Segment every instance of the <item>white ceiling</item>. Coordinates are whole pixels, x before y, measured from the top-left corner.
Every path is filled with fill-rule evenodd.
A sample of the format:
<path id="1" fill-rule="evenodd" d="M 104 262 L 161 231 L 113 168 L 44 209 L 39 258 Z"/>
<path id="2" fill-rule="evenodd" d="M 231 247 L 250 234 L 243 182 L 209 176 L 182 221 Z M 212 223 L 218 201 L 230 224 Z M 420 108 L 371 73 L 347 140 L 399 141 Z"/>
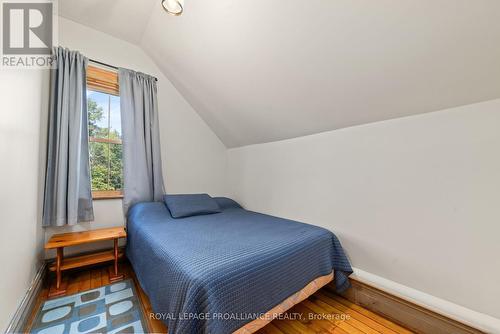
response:
<path id="1" fill-rule="evenodd" d="M 135 44 L 139 44 L 144 32 L 155 4 L 160 4 L 159 0 L 58 0 L 58 6 L 59 14 L 64 17 L 117 37 Z"/>
<path id="2" fill-rule="evenodd" d="M 185 0 L 185 13 L 177 18 L 164 13 L 158 1 L 106 0 L 60 0 L 60 11 L 63 16 L 138 44 L 150 55 L 188 101 L 228 147 L 279 140 L 360 124 L 443 109 L 500 97 L 500 0 L 307 0 Z"/>

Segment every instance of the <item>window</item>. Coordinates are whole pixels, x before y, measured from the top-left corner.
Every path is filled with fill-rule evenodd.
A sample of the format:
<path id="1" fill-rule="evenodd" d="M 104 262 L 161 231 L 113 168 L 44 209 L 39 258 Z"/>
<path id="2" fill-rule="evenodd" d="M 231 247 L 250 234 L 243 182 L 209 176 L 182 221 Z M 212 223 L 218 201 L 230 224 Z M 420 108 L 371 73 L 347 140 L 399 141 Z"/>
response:
<path id="1" fill-rule="evenodd" d="M 87 97 L 90 161 L 92 193 L 94 199 L 100 199 L 119 198 L 123 197 L 122 189 L 123 183 L 122 142 L 121 124 L 120 103 L 117 73 L 99 68 L 90 66 L 89 65 L 87 73 Z"/>

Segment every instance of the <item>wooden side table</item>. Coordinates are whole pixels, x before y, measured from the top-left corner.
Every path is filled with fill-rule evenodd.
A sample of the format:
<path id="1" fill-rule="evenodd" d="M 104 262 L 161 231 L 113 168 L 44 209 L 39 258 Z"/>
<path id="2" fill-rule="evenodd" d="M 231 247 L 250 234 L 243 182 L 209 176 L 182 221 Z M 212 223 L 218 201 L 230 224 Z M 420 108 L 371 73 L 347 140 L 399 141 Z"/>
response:
<path id="1" fill-rule="evenodd" d="M 110 269 L 110 281 L 112 282 L 120 280 L 124 277 L 118 273 L 118 259 L 123 256 L 118 248 L 118 240 L 127 236 L 124 227 L 110 228 L 79 232 L 75 232 L 53 235 L 45 245 L 45 249 L 56 249 L 57 254 L 55 263 L 50 266 L 49 270 L 56 272 L 56 289 L 49 292 L 49 297 L 64 295 L 67 289 L 61 287 L 62 271 L 86 266 L 110 261 L 114 261 L 114 266 L 112 272 Z M 106 240 L 114 240 L 114 249 L 103 251 L 83 255 L 64 258 L 64 247 L 69 247 L 77 245 L 96 242 Z"/>

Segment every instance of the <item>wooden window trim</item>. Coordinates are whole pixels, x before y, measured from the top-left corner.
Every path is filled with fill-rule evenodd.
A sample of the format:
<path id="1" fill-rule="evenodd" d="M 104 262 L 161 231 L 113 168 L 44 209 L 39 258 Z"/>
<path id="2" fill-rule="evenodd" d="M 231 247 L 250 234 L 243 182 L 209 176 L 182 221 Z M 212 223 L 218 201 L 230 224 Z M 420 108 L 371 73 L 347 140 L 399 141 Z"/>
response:
<path id="1" fill-rule="evenodd" d="M 90 137 L 89 139 L 89 143 L 90 142 L 107 143 L 116 144 L 122 145 L 122 140 L 118 139 L 102 138 L 94 137 Z"/>
<path id="2" fill-rule="evenodd" d="M 105 69 L 89 64 L 87 68 L 87 89 L 112 95 L 119 96 L 119 89 L 118 72 Z M 94 200 L 121 199 L 123 198 L 123 190 L 103 190 L 101 191 L 92 191 L 92 197 Z M 122 144 L 122 140 L 116 139 L 104 138 L 90 137 L 88 142 L 94 142 L 114 144 Z"/>
<path id="3" fill-rule="evenodd" d="M 103 191 L 92 191 L 92 198 L 95 200 L 114 199 L 122 199 L 123 197 L 123 191 L 121 190 L 105 190 Z"/>

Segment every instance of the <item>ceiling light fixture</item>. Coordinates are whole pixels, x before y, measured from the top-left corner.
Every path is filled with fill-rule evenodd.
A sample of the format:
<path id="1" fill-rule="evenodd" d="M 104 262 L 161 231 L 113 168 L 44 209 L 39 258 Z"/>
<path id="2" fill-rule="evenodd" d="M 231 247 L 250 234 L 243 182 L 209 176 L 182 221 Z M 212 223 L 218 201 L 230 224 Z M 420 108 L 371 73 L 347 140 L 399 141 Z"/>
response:
<path id="1" fill-rule="evenodd" d="M 183 1 L 181 0 L 161 0 L 162 7 L 163 7 L 166 12 L 172 15 L 176 16 L 180 16 L 183 12 Z"/>

